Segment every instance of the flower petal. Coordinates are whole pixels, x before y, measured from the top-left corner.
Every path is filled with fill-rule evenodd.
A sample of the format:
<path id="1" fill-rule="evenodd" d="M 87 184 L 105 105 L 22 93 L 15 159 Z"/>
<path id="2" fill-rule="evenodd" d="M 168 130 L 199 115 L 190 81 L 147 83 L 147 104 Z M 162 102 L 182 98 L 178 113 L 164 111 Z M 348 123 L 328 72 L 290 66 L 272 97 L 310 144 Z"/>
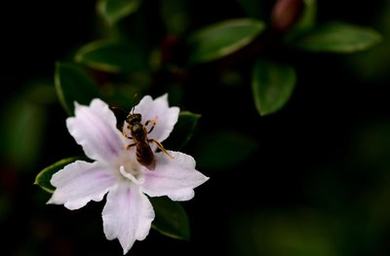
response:
<path id="1" fill-rule="evenodd" d="M 115 184 L 116 178 L 113 174 L 112 170 L 103 166 L 96 162 L 90 163 L 83 161 L 76 161 L 66 166 L 61 170 L 53 175 L 51 179 L 51 183 L 56 189 L 47 204 L 64 204 L 65 207 L 71 210 L 78 209 L 82 207 L 92 200 L 95 201 L 101 201 L 104 196 L 110 188 Z"/>
<path id="2" fill-rule="evenodd" d="M 144 171 L 144 182 L 142 186 L 143 191 L 150 196 L 162 196 L 166 195 L 173 200 L 178 201 L 183 201 L 191 199 L 194 195 L 193 189 L 210 179 L 195 169 L 195 161 L 191 156 L 178 152 L 169 151 L 169 154 L 173 156 L 173 160 L 162 153 L 156 153 L 156 166 L 154 171 Z"/>
<path id="3" fill-rule="evenodd" d="M 167 138 L 173 129 L 178 119 L 179 114 L 180 110 L 178 107 L 169 107 L 167 98 L 167 93 L 154 100 L 149 96 L 145 96 L 140 102 L 134 109 L 134 113 L 140 113 L 142 116 L 142 120 L 144 124 L 148 120 L 152 120 L 156 121 L 155 127 L 152 131 L 148 136 L 148 137 L 156 140 L 161 142 Z"/>
<path id="4" fill-rule="evenodd" d="M 106 103 L 105 103 L 99 99 L 94 99 L 89 106 L 80 105 L 76 104 L 75 111 L 75 117 L 71 117 L 66 120 L 66 122 L 69 132 L 82 147 L 87 156 L 92 159 L 107 162 L 111 162 L 122 153 L 125 147 L 125 138 L 116 127 L 116 118 Z"/>
<path id="5" fill-rule="evenodd" d="M 125 183 L 121 183 L 109 192 L 107 197 L 107 201 L 102 213 L 104 232 L 108 240 L 116 239 L 117 237 L 122 247 L 125 255 L 128 252 L 136 240 L 143 240 L 148 234 L 155 215 L 151 204 L 147 197 L 142 193 L 137 185 Z"/>

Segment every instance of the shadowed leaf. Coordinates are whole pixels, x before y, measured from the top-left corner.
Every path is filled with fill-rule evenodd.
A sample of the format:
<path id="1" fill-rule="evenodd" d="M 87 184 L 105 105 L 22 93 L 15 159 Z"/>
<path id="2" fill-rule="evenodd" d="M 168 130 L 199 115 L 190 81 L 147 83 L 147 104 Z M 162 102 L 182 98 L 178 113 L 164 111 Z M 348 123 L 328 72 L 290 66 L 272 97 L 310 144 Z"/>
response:
<path id="1" fill-rule="evenodd" d="M 190 228 L 187 214 L 181 205 L 177 202 L 175 202 L 166 197 L 155 197 L 150 199 L 152 204 L 155 211 L 156 216 L 152 224 L 152 227 L 162 234 L 172 238 L 184 240 L 189 240 L 190 236 Z"/>
<path id="2" fill-rule="evenodd" d="M 256 62 L 253 72 L 252 87 L 253 95 L 256 107 L 260 115 L 266 115 L 275 112 L 284 106 L 290 97 L 294 88 L 296 81 L 296 75 L 294 69 L 288 65 L 262 60 Z"/>
<path id="3" fill-rule="evenodd" d="M 294 43 L 298 47 L 304 50 L 318 52 L 350 53 L 365 50 L 377 44 L 381 41 L 381 35 L 373 29 L 359 26 L 336 22 L 325 24 L 320 26 L 298 38 Z"/>
<path id="4" fill-rule="evenodd" d="M 51 184 L 50 182 L 52 175 L 62 169 L 67 165 L 79 159 L 80 158 L 74 157 L 69 158 L 63 159 L 47 167 L 38 173 L 38 175 L 36 176 L 34 184 L 39 185 L 41 188 L 50 193 L 53 193 L 55 189 Z"/>
<path id="5" fill-rule="evenodd" d="M 167 140 L 164 144 L 168 149 L 179 150 L 189 141 L 196 127 L 198 121 L 201 116 L 201 115 L 193 113 L 186 111 L 180 113 L 178 121 L 175 126 L 174 129 Z"/>
<path id="6" fill-rule="evenodd" d="M 1 132 L 0 137 L 1 141 L 0 150 L 10 164 L 20 167 L 30 167 L 34 164 L 38 157 L 41 149 L 45 131 L 46 115 L 45 106 L 37 104 L 23 97 L 10 102 L 2 111 L 1 116 Z"/>
<path id="7" fill-rule="evenodd" d="M 285 40 L 288 44 L 289 43 L 298 37 L 312 29 L 316 25 L 317 13 L 317 1 L 315 0 L 304 0 L 303 3 L 304 4 L 303 9 L 301 16 L 297 22 L 286 35 Z"/>
<path id="8" fill-rule="evenodd" d="M 99 14 L 111 25 L 115 23 L 121 19 L 137 11 L 141 3 L 141 0 L 100 0 L 97 7 Z"/>
<path id="9" fill-rule="evenodd" d="M 91 68 L 102 71 L 113 73 L 136 71 L 144 70 L 147 66 L 147 64 L 144 60 L 146 59 L 138 48 L 134 43 L 115 41 L 108 40 L 110 41 L 98 41 L 92 42 L 82 47 L 77 53 L 75 57 L 76 62 L 81 63 Z"/>
<path id="10" fill-rule="evenodd" d="M 73 114 L 74 108 L 74 102 L 82 104 L 89 104 L 93 98 L 100 98 L 100 95 L 97 86 L 87 74 L 87 73 L 77 66 L 78 65 L 63 63 L 57 63 L 56 67 L 55 76 L 55 87 L 60 101 L 62 105 L 69 115 Z"/>
<path id="11" fill-rule="evenodd" d="M 211 25 L 196 32 L 190 37 L 189 42 L 192 48 L 190 59 L 190 62 L 194 63 L 211 61 L 223 57 L 232 53 L 247 45 L 255 39 L 265 29 L 265 25 L 263 22 L 251 19 L 237 19 L 226 21 Z"/>
<path id="12" fill-rule="evenodd" d="M 200 144 L 196 152 L 198 152 L 197 163 L 201 169 L 212 169 L 217 170 L 226 169 L 230 169 L 240 164 L 244 161 L 256 150 L 257 146 L 256 142 L 252 138 L 236 132 L 222 131 L 217 133 L 207 136 Z"/>

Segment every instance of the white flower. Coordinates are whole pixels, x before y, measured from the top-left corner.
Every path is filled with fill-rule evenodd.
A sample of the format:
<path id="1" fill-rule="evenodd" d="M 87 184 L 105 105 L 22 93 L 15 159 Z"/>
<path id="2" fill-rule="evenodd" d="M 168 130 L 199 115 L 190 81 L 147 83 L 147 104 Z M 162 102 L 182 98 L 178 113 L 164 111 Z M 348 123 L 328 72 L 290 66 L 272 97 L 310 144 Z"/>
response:
<path id="1" fill-rule="evenodd" d="M 137 162 L 135 154 L 135 146 L 127 150 L 127 146 L 133 142 L 124 136 L 116 127 L 116 119 L 108 105 L 99 99 L 94 99 L 89 106 L 75 104 L 75 117 L 71 117 L 66 120 L 67 128 L 78 144 L 82 146 L 85 154 L 95 162 L 76 161 L 66 166 L 52 177 L 51 184 L 56 188 L 48 204 L 63 204 L 67 209 L 74 210 L 83 207 L 90 201 L 101 201 L 106 193 L 108 193 L 105 206 L 102 213 L 104 233 L 109 240 L 118 238 L 125 255 L 136 240 L 143 240 L 148 234 L 155 215 L 153 208 L 146 195 L 151 197 L 166 196 L 173 200 L 182 201 L 191 199 L 194 195 L 193 189 L 209 179 L 195 169 L 195 161 L 191 156 L 178 152 L 169 151 L 171 158 L 160 152 L 154 152 L 156 165 L 154 170 L 149 170 Z M 168 107 L 167 94 L 154 100 L 149 96 L 145 96 L 134 109 L 134 113 L 141 113 L 143 125 L 148 119 L 156 121 L 155 127 L 147 137 L 161 142 L 168 137 L 178 119 L 179 107 Z"/>

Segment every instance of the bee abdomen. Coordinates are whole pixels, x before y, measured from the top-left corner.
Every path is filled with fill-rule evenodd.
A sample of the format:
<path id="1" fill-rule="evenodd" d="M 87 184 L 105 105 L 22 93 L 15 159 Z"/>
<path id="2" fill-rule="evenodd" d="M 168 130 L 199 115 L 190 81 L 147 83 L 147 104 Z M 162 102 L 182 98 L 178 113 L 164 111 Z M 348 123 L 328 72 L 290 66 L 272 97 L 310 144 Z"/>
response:
<path id="1" fill-rule="evenodd" d="M 142 165 L 146 167 L 150 170 L 153 170 L 155 166 L 155 163 L 154 154 L 150 147 L 148 143 L 139 143 L 137 146 L 136 155 L 137 161 Z"/>

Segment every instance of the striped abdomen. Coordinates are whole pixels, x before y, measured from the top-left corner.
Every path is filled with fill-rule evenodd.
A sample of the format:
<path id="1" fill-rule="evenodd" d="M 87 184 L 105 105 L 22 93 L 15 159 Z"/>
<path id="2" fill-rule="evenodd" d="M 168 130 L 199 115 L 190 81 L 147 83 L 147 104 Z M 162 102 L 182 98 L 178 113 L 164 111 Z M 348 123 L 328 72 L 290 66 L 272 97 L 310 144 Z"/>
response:
<path id="1" fill-rule="evenodd" d="M 155 166 L 155 163 L 154 154 L 149 145 L 149 143 L 145 142 L 138 142 L 136 146 L 136 154 L 137 160 L 140 164 L 144 166 L 150 170 L 154 170 Z"/>

